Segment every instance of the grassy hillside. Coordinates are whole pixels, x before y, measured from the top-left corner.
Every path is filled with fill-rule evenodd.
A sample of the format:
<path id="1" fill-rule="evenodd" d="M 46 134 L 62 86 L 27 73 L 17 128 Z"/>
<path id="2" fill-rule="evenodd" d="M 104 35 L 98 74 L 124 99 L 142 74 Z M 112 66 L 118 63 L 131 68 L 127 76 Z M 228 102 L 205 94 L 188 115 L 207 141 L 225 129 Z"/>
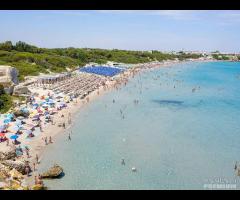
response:
<path id="1" fill-rule="evenodd" d="M 162 53 L 158 51 L 153 51 L 151 54 L 150 52 L 118 50 L 117 49 L 111 50 L 100 49 L 72 48 L 57 48 L 53 49 L 39 48 L 35 46 L 20 41 L 13 45 L 11 41 L 7 41 L 0 44 L 0 65 L 9 65 L 15 67 L 19 70 L 19 77 L 20 81 L 24 79 L 25 76 L 30 75 L 37 75 L 40 73 L 59 72 L 66 71 L 66 68 L 74 69 L 78 66 L 82 66 L 90 62 L 95 62 L 101 64 L 111 61 L 126 63 L 131 64 L 141 63 L 158 60 L 159 61 L 178 58 L 182 60 L 186 58 L 197 58 L 201 55 L 189 55 L 185 54 L 177 55 Z"/>

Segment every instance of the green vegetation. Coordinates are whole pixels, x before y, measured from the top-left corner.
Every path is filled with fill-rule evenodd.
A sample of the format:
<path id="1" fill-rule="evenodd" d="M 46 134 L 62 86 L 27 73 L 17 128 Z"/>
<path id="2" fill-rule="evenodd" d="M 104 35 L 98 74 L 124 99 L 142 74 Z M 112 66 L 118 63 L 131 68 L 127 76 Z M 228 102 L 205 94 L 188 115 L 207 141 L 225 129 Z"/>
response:
<path id="1" fill-rule="evenodd" d="M 223 54 L 214 54 L 212 55 L 214 59 L 221 60 L 229 60 L 231 59 L 227 56 Z"/>
<path id="2" fill-rule="evenodd" d="M 5 93 L 3 85 L 0 85 L 0 113 L 4 113 L 8 111 L 12 106 L 12 97 L 9 95 Z"/>
<path id="3" fill-rule="evenodd" d="M 164 53 L 157 51 L 148 52 L 146 51 L 135 51 L 119 50 L 115 49 L 111 50 L 99 49 L 77 48 L 69 47 L 71 48 L 53 48 L 55 49 L 40 48 L 20 41 L 13 45 L 11 41 L 7 41 L 0 44 L 0 65 L 9 65 L 15 67 L 19 70 L 19 77 L 20 81 L 24 79 L 25 76 L 30 75 L 37 75 L 40 73 L 59 72 L 63 72 L 67 70 L 67 68 L 74 69 L 78 66 L 82 66 L 90 62 L 94 62 L 96 63 L 103 64 L 109 61 L 119 62 L 128 64 L 132 64 L 148 62 L 153 61 L 163 61 L 163 60 L 179 58 L 181 60 L 189 58 L 197 58 L 202 55 L 196 55 L 180 53 L 179 55 L 169 54 Z"/>

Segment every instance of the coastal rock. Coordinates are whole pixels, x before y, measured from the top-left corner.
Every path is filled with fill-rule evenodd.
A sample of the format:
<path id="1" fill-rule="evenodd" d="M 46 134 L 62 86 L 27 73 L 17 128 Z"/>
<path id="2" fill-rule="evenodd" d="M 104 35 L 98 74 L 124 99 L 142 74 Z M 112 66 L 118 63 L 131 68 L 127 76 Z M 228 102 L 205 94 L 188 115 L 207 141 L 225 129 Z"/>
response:
<path id="1" fill-rule="evenodd" d="M 20 180 L 24 178 L 22 174 L 15 169 L 12 169 L 9 173 L 12 178 L 18 180 Z"/>
<path id="2" fill-rule="evenodd" d="M 15 86 L 13 91 L 13 95 L 20 95 L 25 94 L 26 95 L 31 93 L 27 86 L 19 85 L 17 86 Z"/>
<path id="3" fill-rule="evenodd" d="M 55 165 L 41 175 L 43 179 L 44 178 L 50 178 L 50 179 L 54 178 L 58 178 L 63 174 L 63 170 L 59 165 L 55 164 Z"/>
<path id="4" fill-rule="evenodd" d="M 15 169 L 22 174 L 25 175 L 25 170 L 26 166 L 27 166 L 25 162 L 21 161 L 14 161 L 10 160 L 6 160 L 2 162 L 2 164 L 8 167 L 12 170 L 13 169 Z"/>
<path id="5" fill-rule="evenodd" d="M 17 156 L 15 151 L 16 150 L 13 149 L 9 150 L 5 152 L 0 152 L 0 161 L 9 160 L 13 159 Z"/>
<path id="6" fill-rule="evenodd" d="M 46 189 L 43 185 L 39 184 L 34 185 L 32 186 L 32 190 L 45 190 Z"/>
<path id="7" fill-rule="evenodd" d="M 0 182 L 0 190 L 3 189 L 8 186 L 7 183 L 3 182 Z"/>
<path id="8" fill-rule="evenodd" d="M 12 113 L 17 117 L 21 117 L 20 116 L 24 117 L 28 117 L 29 116 L 29 112 L 25 112 L 21 110 L 16 110 Z"/>
<path id="9" fill-rule="evenodd" d="M 14 190 L 23 190 L 23 187 L 22 187 L 20 182 L 16 180 L 11 180 L 10 186 L 7 187 L 7 189 Z"/>
<path id="10" fill-rule="evenodd" d="M 9 172 L 11 171 L 4 165 L 0 163 L 0 180 L 4 180 L 10 176 Z"/>

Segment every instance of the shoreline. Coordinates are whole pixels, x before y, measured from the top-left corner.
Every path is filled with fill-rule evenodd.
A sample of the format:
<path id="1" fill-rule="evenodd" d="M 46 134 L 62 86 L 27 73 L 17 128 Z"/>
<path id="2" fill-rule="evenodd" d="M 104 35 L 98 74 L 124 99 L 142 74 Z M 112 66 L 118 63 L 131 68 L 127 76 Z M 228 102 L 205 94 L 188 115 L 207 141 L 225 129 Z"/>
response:
<path id="1" fill-rule="evenodd" d="M 217 62 L 217 60 L 198 60 L 185 61 L 187 60 L 179 61 L 169 61 L 158 63 L 151 67 L 151 63 L 135 65 L 136 67 L 131 68 L 117 75 L 111 81 L 110 79 L 106 81 L 106 86 L 101 86 L 93 91 L 81 100 L 78 96 L 76 99 L 77 103 L 73 101 L 67 104 L 67 108 L 61 110 L 56 114 L 54 114 L 54 118 L 55 124 L 53 125 L 50 123 L 43 127 L 43 131 L 38 135 L 32 139 L 23 143 L 30 147 L 30 153 L 31 157 L 27 158 L 25 154 L 19 159 L 24 159 L 29 161 L 31 169 L 35 160 L 36 153 L 38 155 L 40 163 L 46 152 L 48 145 L 45 145 L 44 140 L 42 140 L 42 137 L 47 136 L 47 137 L 51 136 L 54 142 L 57 136 L 60 135 L 62 136 L 65 132 L 69 131 L 75 122 L 75 117 L 81 109 L 85 105 L 90 103 L 95 100 L 100 96 L 111 91 L 116 88 L 116 87 L 125 83 L 137 74 L 147 70 L 152 69 L 163 67 L 168 67 L 177 64 L 193 62 Z M 39 174 L 37 170 L 32 172 L 30 177 L 24 176 L 24 181 L 27 186 L 32 186 L 34 181 L 34 176 L 37 176 Z M 67 123 L 64 130 L 63 127 L 58 127 L 58 122 L 63 121 L 67 122 L 67 117 L 70 112 L 71 114 L 71 124 Z M 36 169 L 38 169 L 38 164 L 36 164 Z M 63 113 L 64 118 L 60 117 Z M 89 101 L 85 100 L 89 98 Z"/>
<path id="2" fill-rule="evenodd" d="M 127 69 L 124 73 L 116 75 L 114 80 L 110 81 L 106 84 L 107 88 L 105 91 L 104 86 L 100 86 L 100 88 L 92 92 L 83 99 L 81 99 L 77 98 L 77 104 L 74 102 L 69 103 L 67 108 L 63 109 L 56 115 L 63 114 L 66 118 L 66 114 L 71 113 L 72 120 L 72 124 L 67 124 L 66 130 L 61 127 L 56 127 L 56 123 L 55 125 L 48 124 L 48 129 L 47 131 L 43 131 L 42 134 L 46 134 L 47 136 L 51 136 L 54 142 L 57 137 L 63 136 L 65 132 L 69 131 L 73 125 L 75 121 L 75 116 L 80 112 L 83 107 L 87 104 L 91 103 L 99 97 L 111 91 L 116 89 L 115 86 L 117 84 L 121 84 L 122 86 L 122 82 L 118 83 L 119 79 L 125 78 L 128 80 L 132 78 L 136 74 L 146 71 L 163 67 L 168 67 L 177 64 L 196 62 L 215 62 L 215 60 L 193 60 L 189 61 L 176 61 L 157 64 L 157 66 L 155 67 L 146 68 L 138 67 L 131 69 Z M 29 144 L 31 151 L 34 156 L 30 159 L 29 158 L 30 164 L 31 165 L 35 160 L 35 155 L 38 154 L 40 163 L 47 149 L 49 144 L 47 145 L 44 144 L 44 141 L 38 137 L 39 138 L 33 138 L 36 140 L 29 143 Z M 25 177 L 25 181 L 28 186 L 29 186 L 33 185 L 34 177 L 34 171 L 30 177 Z M 54 120 L 57 121 L 62 118 L 60 118 L 59 117 Z M 37 176 L 38 175 L 38 171 L 36 170 L 36 171 L 35 175 Z M 89 98 L 89 102 L 86 102 L 86 98 Z M 38 168 L 36 164 L 36 169 Z M 54 133 L 51 132 L 54 130 Z"/>

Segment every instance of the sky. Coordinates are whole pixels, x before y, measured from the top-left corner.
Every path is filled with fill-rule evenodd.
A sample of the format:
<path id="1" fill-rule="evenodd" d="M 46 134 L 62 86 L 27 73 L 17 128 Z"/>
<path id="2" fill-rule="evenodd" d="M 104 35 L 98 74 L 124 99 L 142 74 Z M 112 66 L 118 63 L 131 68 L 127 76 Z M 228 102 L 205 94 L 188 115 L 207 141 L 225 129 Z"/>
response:
<path id="1" fill-rule="evenodd" d="M 119 49 L 136 50 L 181 51 L 179 50 L 192 51 L 213 51 L 218 50 L 222 52 L 240 52 L 240 11 L 236 10 L 217 10 L 213 11 L 189 10 L 101 10 L 51 10 L 45 11 L 37 10 L 33 11 L 25 10 L 6 11 L 0 10 L 0 42 L 10 40 L 14 43 L 18 41 L 23 41 L 40 47 L 51 48 L 62 48 L 66 47 L 89 48 Z"/>

